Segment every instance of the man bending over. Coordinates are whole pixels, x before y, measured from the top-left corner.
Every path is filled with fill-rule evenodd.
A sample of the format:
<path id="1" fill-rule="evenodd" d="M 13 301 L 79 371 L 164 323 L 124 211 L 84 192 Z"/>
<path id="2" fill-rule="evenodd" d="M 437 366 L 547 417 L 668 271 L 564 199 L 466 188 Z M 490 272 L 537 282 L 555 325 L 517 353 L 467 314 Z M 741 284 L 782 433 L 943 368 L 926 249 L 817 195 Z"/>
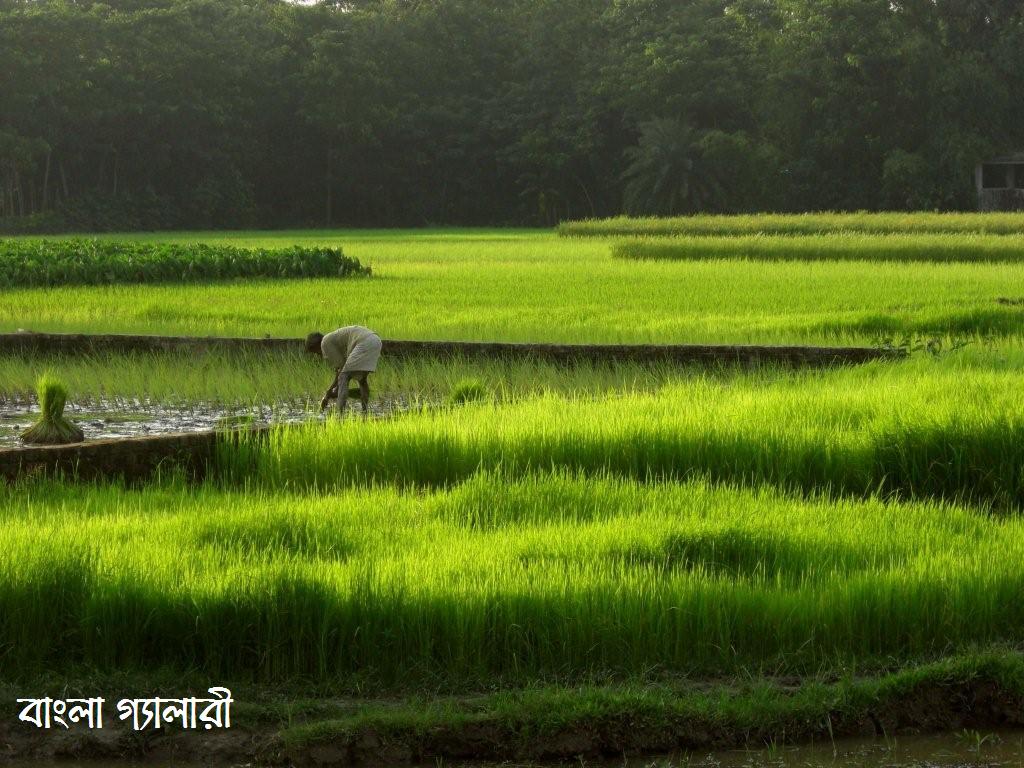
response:
<path id="1" fill-rule="evenodd" d="M 382 346 L 380 336 L 363 326 L 346 326 L 324 335 L 318 332 L 310 333 L 306 340 L 306 351 L 321 356 L 335 369 L 335 378 L 320 402 L 321 412 L 325 409 L 331 399 L 337 398 L 338 414 L 343 414 L 347 405 L 350 379 L 359 383 L 360 398 L 364 417 L 369 413 L 369 394 L 368 375 L 376 370 Z"/>

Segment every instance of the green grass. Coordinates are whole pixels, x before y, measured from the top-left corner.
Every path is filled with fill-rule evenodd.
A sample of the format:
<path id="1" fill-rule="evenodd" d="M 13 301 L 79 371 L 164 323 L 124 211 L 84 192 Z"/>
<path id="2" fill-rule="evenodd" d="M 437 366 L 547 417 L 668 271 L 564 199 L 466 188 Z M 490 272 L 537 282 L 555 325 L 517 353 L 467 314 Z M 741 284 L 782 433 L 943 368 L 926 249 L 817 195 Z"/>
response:
<path id="1" fill-rule="evenodd" d="M 337 249 L 294 246 L 288 249 L 237 248 L 221 245 L 142 242 L 135 240 L 64 239 L 42 240 L 20 239 L 0 239 L 0 287 L 37 286 L 100 285 L 116 283 L 183 283 L 240 278 L 321 277 L 369 276 L 371 270 Z"/>
<path id="2" fill-rule="evenodd" d="M 332 487 L 363 483 L 440 484 L 462 481 L 483 466 L 517 474 L 558 469 L 634 477 L 681 478 L 697 475 L 735 482 L 769 482 L 787 488 L 865 495 L 875 492 L 962 499 L 1015 507 L 1024 502 L 1024 414 L 1019 369 L 973 368 L 968 364 L 921 358 L 902 365 L 880 363 L 829 372 L 764 372 L 726 378 L 694 376 L 669 383 L 654 393 L 635 392 L 600 398 L 551 394 L 516 403 L 465 406 L 456 413 L 440 410 L 369 423 L 346 421 L 278 431 L 271 440 L 226 453 L 225 463 L 235 474 L 256 476 L 278 484 Z"/>
<path id="3" fill-rule="evenodd" d="M 448 490 L 410 493 L 386 487 L 328 493 L 164 487 L 133 490 L 39 485 L 6 491 L 0 538 L 0 672 L 7 677 L 83 666 L 98 670 L 199 669 L 213 678 L 279 682 L 297 678 L 365 689 L 474 688 L 516 684 L 767 672 L 804 674 L 856 664 L 861 670 L 1019 639 L 1024 631 L 1022 519 L 993 517 L 948 504 L 787 498 L 771 490 L 742 491 L 695 482 L 665 485 L 559 474 L 519 479 L 484 473 Z"/>
<path id="4" fill-rule="evenodd" d="M 700 215 L 658 218 L 635 218 L 623 216 L 606 219 L 563 222 L 558 228 L 559 234 L 565 237 L 592 237 L 652 235 L 732 236 L 757 234 L 774 235 L 818 235 L 845 232 L 880 234 L 915 234 L 927 233 L 1017 235 L 1024 234 L 1024 214 L 1011 212 L 981 213 L 885 212 L 769 214 L 737 215 Z"/>
<path id="5" fill-rule="evenodd" d="M 731 259 L 757 261 L 859 261 L 907 263 L 912 262 L 1024 262 L 1024 238 L 1016 236 L 968 235 L 872 235 L 843 233 L 819 236 L 761 235 L 728 237 L 706 236 L 684 236 L 669 238 L 638 238 L 617 242 L 612 249 L 614 257 L 636 260 L 710 260 Z"/>
<path id="6" fill-rule="evenodd" d="M 208 285 L 108 286 L 8 290 L 0 304 L 0 329 L 74 332 L 99 331 L 209 335 L 299 336 L 352 323 L 367 325 L 387 338 L 616 343 L 873 343 L 886 336 L 905 334 L 996 335 L 1018 339 L 1024 332 L 1024 311 L 996 302 L 1000 298 L 1024 298 L 1024 264 L 697 261 L 628 261 L 611 257 L 611 243 L 600 239 L 563 239 L 550 232 L 458 231 L 203 233 L 137 236 L 138 241 L 204 242 L 245 247 L 338 246 L 375 269 L 373 280 L 267 280 Z"/>

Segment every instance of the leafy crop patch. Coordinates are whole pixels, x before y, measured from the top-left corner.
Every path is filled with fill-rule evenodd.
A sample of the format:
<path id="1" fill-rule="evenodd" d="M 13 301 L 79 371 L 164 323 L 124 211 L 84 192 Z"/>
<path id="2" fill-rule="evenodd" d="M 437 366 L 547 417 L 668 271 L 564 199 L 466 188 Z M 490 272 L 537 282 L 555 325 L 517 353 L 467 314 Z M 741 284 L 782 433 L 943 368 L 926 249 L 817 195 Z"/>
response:
<path id="1" fill-rule="evenodd" d="M 187 283 L 236 278 L 356 277 L 370 275 L 371 270 L 337 248 L 296 246 L 288 249 L 242 248 L 223 245 L 70 239 L 66 240 L 0 240 L 0 287 L 52 287 L 66 285 L 91 285 L 125 283 Z"/>

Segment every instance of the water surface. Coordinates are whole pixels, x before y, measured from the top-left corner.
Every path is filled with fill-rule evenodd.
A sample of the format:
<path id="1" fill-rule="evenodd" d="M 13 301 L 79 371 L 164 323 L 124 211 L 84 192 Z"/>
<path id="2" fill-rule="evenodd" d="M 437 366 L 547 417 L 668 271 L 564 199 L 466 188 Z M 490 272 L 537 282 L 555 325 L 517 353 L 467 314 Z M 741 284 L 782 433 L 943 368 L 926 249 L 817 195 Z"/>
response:
<path id="1" fill-rule="evenodd" d="M 337 411 L 332 404 L 324 416 L 306 402 L 287 402 L 268 405 L 228 406 L 215 403 L 198 403 L 177 405 L 138 400 L 102 400 L 91 403 L 68 404 L 63 415 L 83 429 L 86 440 L 143 436 L 204 431 L 242 423 L 263 424 L 278 423 L 290 424 L 322 420 Z M 19 434 L 38 418 L 39 408 L 35 401 L 0 399 L 0 448 L 20 446 Z M 377 399 L 370 401 L 371 416 L 380 418 L 407 411 L 411 405 L 403 398 Z M 362 414 L 361 406 L 357 399 L 350 399 L 347 414 L 349 419 Z"/>

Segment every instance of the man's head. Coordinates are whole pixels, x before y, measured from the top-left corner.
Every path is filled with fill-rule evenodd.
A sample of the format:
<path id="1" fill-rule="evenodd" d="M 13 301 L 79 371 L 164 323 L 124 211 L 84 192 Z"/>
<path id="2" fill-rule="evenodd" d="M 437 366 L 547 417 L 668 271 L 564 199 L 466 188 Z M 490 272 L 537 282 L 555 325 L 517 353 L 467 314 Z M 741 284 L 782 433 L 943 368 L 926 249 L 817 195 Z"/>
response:
<path id="1" fill-rule="evenodd" d="M 313 332 L 306 337 L 305 348 L 307 352 L 318 356 L 321 355 L 321 343 L 324 335 L 318 332 Z"/>

